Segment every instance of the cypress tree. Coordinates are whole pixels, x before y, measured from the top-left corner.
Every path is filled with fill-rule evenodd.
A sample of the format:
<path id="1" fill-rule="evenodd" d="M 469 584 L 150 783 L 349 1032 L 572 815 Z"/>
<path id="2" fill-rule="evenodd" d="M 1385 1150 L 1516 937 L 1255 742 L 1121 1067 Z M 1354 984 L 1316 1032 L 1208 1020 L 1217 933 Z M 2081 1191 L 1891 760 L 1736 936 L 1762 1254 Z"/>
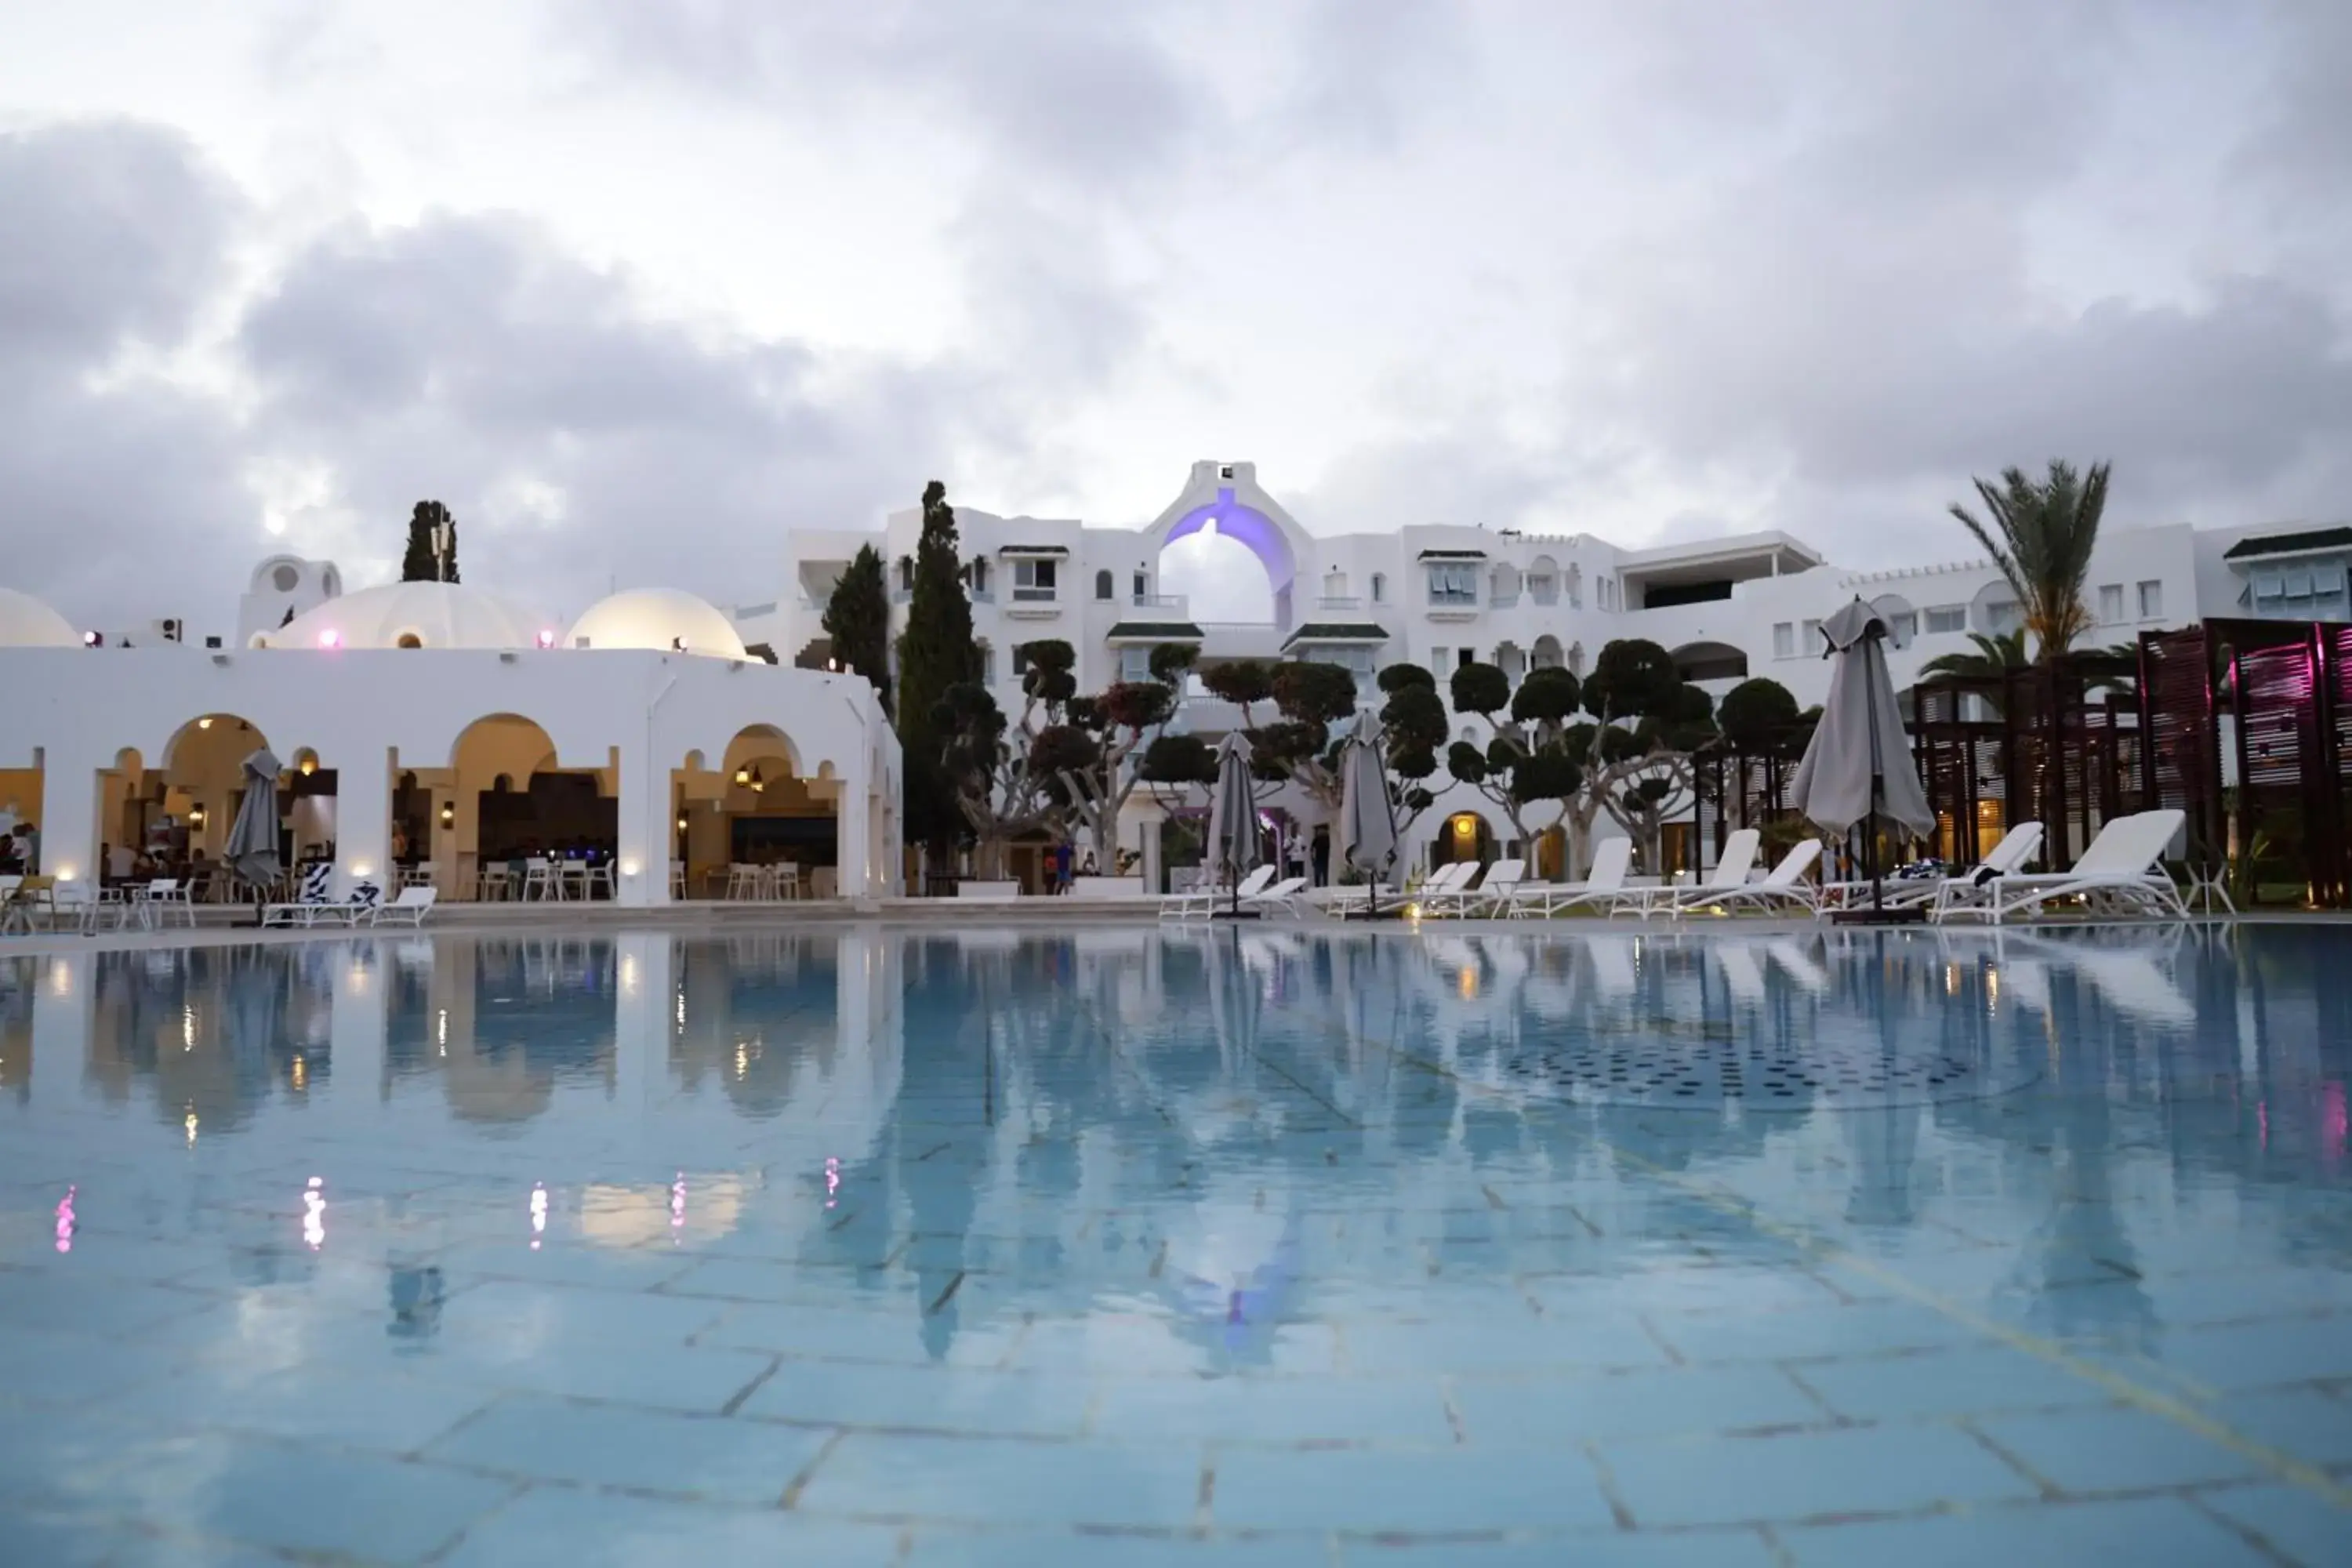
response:
<path id="1" fill-rule="evenodd" d="M 419 501 L 414 509 L 402 564 L 402 582 L 458 581 L 456 552 L 457 533 L 454 520 L 446 506 L 437 501 Z M 440 524 L 447 524 L 449 536 L 449 556 L 446 580 L 439 572 L 434 551 L 434 530 Z"/>
<path id="2" fill-rule="evenodd" d="M 964 826 L 944 776 L 942 761 L 949 732 L 940 708 L 950 688 L 979 682 L 982 671 L 962 574 L 958 532 L 943 483 L 933 480 L 923 492 L 921 530 L 916 552 L 907 630 L 900 636 L 897 727 L 904 752 L 908 792 L 906 816 L 909 835 L 943 853 L 961 834 Z"/>
<path id="3" fill-rule="evenodd" d="M 892 710 L 887 661 L 888 612 L 886 575 L 882 556 L 870 545 L 861 546 L 832 592 L 821 623 L 832 645 L 833 656 L 843 667 L 865 677 L 876 689 L 887 712 Z"/>

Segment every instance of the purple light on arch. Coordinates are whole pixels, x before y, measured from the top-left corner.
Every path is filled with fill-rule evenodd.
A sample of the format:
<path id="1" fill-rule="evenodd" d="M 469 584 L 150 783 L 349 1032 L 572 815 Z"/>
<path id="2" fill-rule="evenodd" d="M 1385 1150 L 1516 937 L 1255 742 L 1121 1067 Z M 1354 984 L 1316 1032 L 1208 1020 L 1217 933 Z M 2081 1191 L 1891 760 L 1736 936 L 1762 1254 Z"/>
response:
<path id="1" fill-rule="evenodd" d="M 1252 552 L 1266 571 L 1271 584 L 1278 589 L 1295 580 L 1296 567 L 1287 540 L 1277 524 L 1255 509 L 1238 503 L 1231 488 L 1220 488 L 1216 501 L 1197 507 L 1172 524 L 1162 541 L 1163 547 L 1203 530 L 1213 521 L 1219 535 L 1235 540 Z"/>

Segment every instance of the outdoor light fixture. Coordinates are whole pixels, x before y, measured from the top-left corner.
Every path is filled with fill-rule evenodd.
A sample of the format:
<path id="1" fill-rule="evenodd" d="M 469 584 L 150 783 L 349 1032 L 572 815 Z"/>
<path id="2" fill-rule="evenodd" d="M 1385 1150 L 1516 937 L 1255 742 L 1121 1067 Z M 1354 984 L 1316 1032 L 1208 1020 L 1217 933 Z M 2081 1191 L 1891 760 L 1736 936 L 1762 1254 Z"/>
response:
<path id="1" fill-rule="evenodd" d="M 305 776 L 313 775 L 317 770 L 316 757 L 305 755 L 299 763 L 299 771 Z"/>
<path id="2" fill-rule="evenodd" d="M 354 863 L 352 868 L 352 876 L 357 879 L 364 879 L 372 874 L 373 868 L 371 865 L 364 863 Z M 362 972 L 355 969 L 354 979 L 361 978 Z"/>
<path id="3" fill-rule="evenodd" d="M 556 646 L 556 635 L 552 630 L 543 629 L 537 634 L 536 646 L 542 649 L 550 649 Z"/>
<path id="4" fill-rule="evenodd" d="M 188 823 L 191 827 L 202 828 L 205 822 L 205 809 L 200 803 L 191 806 L 187 815 Z"/>
<path id="5" fill-rule="evenodd" d="M 688 818 L 682 813 L 677 817 L 677 828 L 681 834 L 688 830 Z"/>
<path id="6" fill-rule="evenodd" d="M 89 647 L 99 647 L 103 646 L 103 635 L 96 631 L 88 631 L 83 634 L 82 640 L 84 646 Z"/>
<path id="7" fill-rule="evenodd" d="M 750 787 L 755 793 L 761 793 L 764 789 L 764 781 L 755 764 L 750 771 Z"/>
<path id="8" fill-rule="evenodd" d="M 320 632 L 317 644 L 322 648 L 331 649 L 341 647 L 342 639 L 338 629 L 328 628 Z"/>
<path id="9" fill-rule="evenodd" d="M 639 873 L 639 863 L 632 859 L 622 861 L 620 865 L 621 875 L 625 878 L 635 878 Z"/>
<path id="10" fill-rule="evenodd" d="M 439 820 L 442 826 L 448 827 L 454 826 L 455 815 L 454 804 L 445 803 L 439 807 Z"/>
<path id="11" fill-rule="evenodd" d="M 733 783 L 740 787 L 748 787 L 752 782 L 752 773 L 748 767 L 739 766 L 733 776 Z"/>
<path id="12" fill-rule="evenodd" d="M 197 727 L 201 730 L 209 730 L 212 726 L 214 721 L 211 717 L 204 717 L 197 720 Z"/>

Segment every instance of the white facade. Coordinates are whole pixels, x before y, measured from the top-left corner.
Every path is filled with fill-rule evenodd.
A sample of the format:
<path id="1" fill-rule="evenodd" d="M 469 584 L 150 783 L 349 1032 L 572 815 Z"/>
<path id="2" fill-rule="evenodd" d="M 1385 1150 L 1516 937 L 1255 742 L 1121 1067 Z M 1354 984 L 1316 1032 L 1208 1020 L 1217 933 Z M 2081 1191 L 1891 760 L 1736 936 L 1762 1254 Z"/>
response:
<path id="1" fill-rule="evenodd" d="M 1717 698 L 1749 676 L 1779 680 L 1804 708 L 1825 700 L 1829 678 L 1815 627 L 1857 595 L 1880 606 L 1896 630 L 1892 673 L 1906 687 L 1927 661 L 2016 626 L 2014 596 L 1988 560 L 1864 573 L 1839 567 L 1797 539 L 1775 531 L 1633 551 L 1590 535 L 1436 524 L 1368 534 L 1311 534 L 1259 485 L 1253 463 L 1196 462 L 1181 492 L 1150 526 L 1124 530 L 955 509 L 972 586 L 973 621 L 1001 705 L 1017 711 L 1020 682 L 1010 650 L 1029 639 L 1059 638 L 1074 645 L 1081 691 L 1139 676 L 1153 644 L 1197 639 L 1203 659 L 1314 658 L 1349 665 L 1364 679 L 1391 663 L 1419 663 L 1441 677 L 1463 661 L 1495 662 L 1512 679 L 1545 663 L 1586 672 L 1603 644 L 1629 637 L 1659 642 Z M 2087 597 L 2096 620 L 2088 646 L 2131 642 L 2141 633 L 2226 616 L 2344 618 L 2352 529 L 2137 527 L 2112 519 L 2095 558 Z M 785 660 L 823 654 L 822 615 L 833 584 L 861 545 L 875 545 L 890 573 L 895 629 L 904 627 L 907 568 L 920 531 L 920 509 L 906 509 L 872 530 L 797 530 L 788 538 L 779 597 L 736 611 L 741 637 Z M 1236 538 L 1255 553 L 1273 592 L 1273 620 L 1257 625 L 1202 622 L 1160 583 L 1160 551 L 1205 526 Z M 1477 812 L 1501 838 L 1508 828 L 1475 790 L 1454 788 L 1417 824 L 1412 852 L 1423 850 L 1453 810 Z M 1178 725 L 1210 733 L 1234 723 L 1223 704 L 1195 693 Z M 1930 519 L 1925 528 L 1961 538 L 1958 523 Z M 1156 813 L 1131 804 L 1139 826 Z M 1479 732 L 1465 716 L 1456 734 Z"/>
<path id="2" fill-rule="evenodd" d="M 392 861 L 394 790 L 421 805 L 430 840 L 412 849 L 433 867 L 437 886 L 460 895 L 473 885 L 482 803 L 546 773 L 593 775 L 596 797 L 614 802 L 615 900 L 629 906 L 670 902 L 673 858 L 725 867 L 730 822 L 752 815 L 831 819 L 833 891 L 856 900 L 899 889 L 899 746 L 870 687 L 856 677 L 773 667 L 743 655 L 686 646 L 687 637 L 732 639 L 722 615 L 688 595 L 623 594 L 575 623 L 582 647 L 469 586 L 409 583 L 326 599 L 250 647 L 56 646 L 56 625 L 16 605 L 1 628 L 0 669 L 0 798 L 41 826 L 41 871 L 76 881 L 95 877 L 101 845 L 123 843 L 125 824 L 153 810 L 185 826 L 192 848 L 220 858 L 242 786 L 241 760 L 265 744 L 287 765 L 296 838 L 332 844 L 337 884 L 385 880 Z M 332 796 L 307 795 L 299 780 L 331 772 Z"/>

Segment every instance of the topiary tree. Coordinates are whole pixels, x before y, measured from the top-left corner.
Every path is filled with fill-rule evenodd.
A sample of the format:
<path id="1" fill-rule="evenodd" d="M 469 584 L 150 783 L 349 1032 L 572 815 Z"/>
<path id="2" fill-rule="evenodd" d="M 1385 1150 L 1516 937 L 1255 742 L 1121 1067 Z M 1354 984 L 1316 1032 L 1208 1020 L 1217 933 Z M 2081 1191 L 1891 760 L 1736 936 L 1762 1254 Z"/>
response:
<path id="1" fill-rule="evenodd" d="M 913 583 L 907 628 L 898 640 L 899 685 L 897 726 L 902 746 L 907 784 L 906 819 L 909 837 L 925 843 L 935 855 L 945 855 L 970 826 L 958 795 L 942 770 L 950 739 L 966 746 L 971 738 L 952 725 L 945 703 L 950 689 L 981 683 L 982 658 L 973 635 L 970 604 L 962 579 L 957 528 L 943 484 L 934 479 L 923 491 L 921 529 L 913 564 Z"/>
<path id="2" fill-rule="evenodd" d="M 823 616 L 822 626 L 831 642 L 833 656 L 842 667 L 866 678 L 877 691 L 887 713 L 893 711 L 888 668 L 888 608 L 886 574 L 882 557 L 870 544 L 861 546 L 833 589 Z"/>
<path id="3" fill-rule="evenodd" d="M 1331 727 L 1352 716 L 1358 708 L 1355 678 L 1345 667 L 1318 662 L 1289 661 L 1271 665 L 1245 660 L 1213 666 L 1202 677 L 1211 693 L 1241 708 L 1244 731 L 1251 743 L 1253 776 L 1270 787 L 1293 782 L 1325 812 L 1337 811 L 1341 798 Z"/>
<path id="4" fill-rule="evenodd" d="M 1437 750 L 1448 732 L 1448 718 L 1431 673 L 1417 664 L 1396 664 L 1384 668 L 1377 679 L 1386 700 L 1380 712 L 1389 789 L 1401 840 L 1415 820 L 1433 804 L 1434 795 L 1426 784 L 1439 768 Z"/>
<path id="5" fill-rule="evenodd" d="M 1588 864 L 1591 828 L 1605 813 L 1633 837 L 1653 869 L 1661 864 L 1664 822 L 1688 807 L 1696 798 L 1694 754 L 1716 737 L 1712 700 L 1702 689 L 1685 682 L 1665 648 L 1648 639 L 1620 639 L 1604 646 L 1581 689 L 1581 706 L 1591 721 L 1567 730 L 1565 750 L 1578 763 L 1580 776 L 1564 816 L 1576 875 Z"/>
<path id="6" fill-rule="evenodd" d="M 943 778 L 975 846 L 982 877 L 1003 877 L 1010 843 L 1025 833 L 1064 830 L 1070 798 L 1060 782 L 1065 772 L 1087 768 L 1094 763 L 1094 742 L 1066 716 L 1075 693 L 1075 652 L 1066 641 L 1044 640 L 1016 649 L 1025 661 L 1023 710 L 1017 721 L 1008 721 L 987 689 L 976 681 L 951 687 L 940 705 Z"/>
<path id="7" fill-rule="evenodd" d="M 1197 647 L 1188 644 L 1162 644 L 1150 650 L 1149 680 L 1113 683 L 1097 695 L 1075 699 L 1068 706 L 1068 722 L 1088 742 L 1086 751 L 1066 747 L 1066 755 L 1085 759 L 1060 771 L 1060 784 L 1071 818 L 1088 834 L 1097 868 L 1108 875 L 1115 870 L 1118 818 L 1142 775 L 1129 759 L 1175 714 L 1184 679 L 1197 657 Z"/>
<path id="8" fill-rule="evenodd" d="M 1451 679 L 1454 710 L 1476 713 L 1487 721 L 1493 736 L 1484 749 L 1466 742 L 1454 742 L 1446 753 L 1446 768 L 1455 780 L 1476 789 L 1504 812 L 1522 847 L 1532 847 L 1538 837 L 1560 825 L 1583 777 L 1582 758 L 1570 748 L 1566 722 L 1580 706 L 1580 679 L 1566 668 L 1546 668 L 1529 671 L 1514 694 L 1503 671 L 1494 665 L 1474 663 L 1457 669 Z M 1549 808 L 1531 819 L 1535 808 Z"/>
<path id="9" fill-rule="evenodd" d="M 1762 816 L 1769 816 L 1786 777 L 1804 752 L 1818 710 L 1811 716 L 1801 712 L 1792 693 L 1774 679 L 1755 677 L 1728 691 L 1717 709 L 1717 749 L 1728 752 L 1729 772 L 1714 773 L 1725 797 L 1717 802 L 1725 822 L 1732 827 L 1768 826 L 1764 821 L 1751 819 L 1750 805 L 1759 805 Z M 1701 773 L 1701 793 L 1712 796 L 1715 786 Z"/>

